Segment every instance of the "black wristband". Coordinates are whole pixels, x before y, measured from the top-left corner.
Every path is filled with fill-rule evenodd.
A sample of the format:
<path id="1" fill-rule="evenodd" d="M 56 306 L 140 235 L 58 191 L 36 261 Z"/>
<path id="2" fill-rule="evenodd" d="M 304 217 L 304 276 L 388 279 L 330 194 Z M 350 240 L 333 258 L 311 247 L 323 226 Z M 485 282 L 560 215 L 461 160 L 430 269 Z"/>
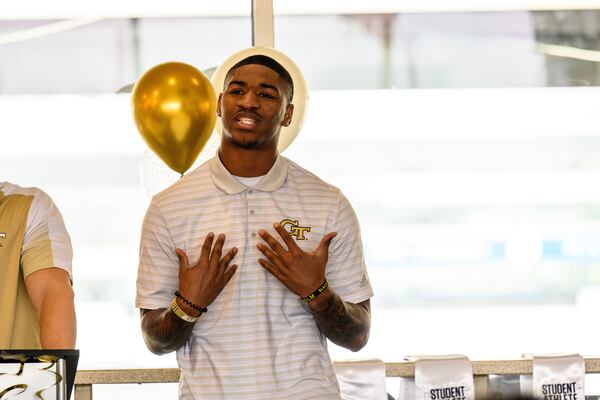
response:
<path id="1" fill-rule="evenodd" d="M 327 289 L 328 285 L 328 283 L 326 279 L 325 279 L 322 285 L 316 290 L 307 296 L 306 297 L 302 297 L 301 300 L 307 303 L 311 301 L 321 294 Z"/>
<path id="2" fill-rule="evenodd" d="M 187 299 L 182 295 L 181 295 L 179 291 L 176 291 L 175 294 L 176 297 L 180 299 L 186 304 L 193 308 L 194 309 L 200 312 L 200 314 L 208 312 L 206 307 L 203 308 L 193 303 Z"/>

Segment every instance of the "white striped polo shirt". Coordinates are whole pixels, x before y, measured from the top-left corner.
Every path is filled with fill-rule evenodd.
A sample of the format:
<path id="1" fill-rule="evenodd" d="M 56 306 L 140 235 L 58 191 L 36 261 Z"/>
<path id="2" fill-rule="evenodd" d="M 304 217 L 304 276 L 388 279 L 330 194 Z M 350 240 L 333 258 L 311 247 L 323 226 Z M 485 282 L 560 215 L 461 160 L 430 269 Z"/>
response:
<path id="1" fill-rule="evenodd" d="M 178 287 L 178 260 L 174 250 L 178 247 L 186 251 L 191 263 L 198 260 L 204 239 L 209 232 L 226 234 L 224 253 L 234 246 L 239 250 L 233 261 L 238 267 L 236 273 L 194 327 L 191 337 L 176 353 L 181 370 L 180 399 L 215 399 L 255 400 L 282 399 L 340 400 L 339 389 L 327 350 L 326 342 L 307 306 L 257 262 L 263 256 L 256 247 L 259 229 L 265 229 L 275 237 L 279 237 L 271 225 L 278 221 L 296 233 L 297 245 L 306 250 L 314 250 L 325 234 L 332 231 L 339 232 L 330 245 L 326 276 L 332 289 L 346 301 L 356 303 L 369 299 L 372 293 L 365 266 L 358 222 L 352 207 L 340 191 L 282 156 L 278 156 L 272 168 L 254 187 L 248 188 L 235 179 L 216 156 L 197 169 L 181 178 L 178 182 L 153 198 L 145 216 L 141 239 L 136 304 L 140 309 L 168 308 Z"/>
<path id="2" fill-rule="evenodd" d="M 6 182 L 0 182 L 0 349 L 20 349 L 41 348 L 39 325 L 34 308 L 26 291 L 25 278 L 34 272 L 47 268 L 54 267 L 64 269 L 71 275 L 72 248 L 70 238 L 66 230 L 61 214 L 48 195 L 36 188 L 25 188 Z"/>

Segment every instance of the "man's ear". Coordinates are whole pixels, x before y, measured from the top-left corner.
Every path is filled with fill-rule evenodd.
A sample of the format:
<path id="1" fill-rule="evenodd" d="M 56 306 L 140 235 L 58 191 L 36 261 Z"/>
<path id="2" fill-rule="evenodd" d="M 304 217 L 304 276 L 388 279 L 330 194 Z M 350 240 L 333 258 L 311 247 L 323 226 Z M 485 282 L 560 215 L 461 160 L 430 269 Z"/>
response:
<path id="1" fill-rule="evenodd" d="M 293 114 L 294 106 L 293 104 L 288 104 L 286 107 L 286 109 L 282 123 L 282 126 L 286 127 L 290 125 L 292 118 Z"/>
<path id="2" fill-rule="evenodd" d="M 221 117 L 221 105 L 222 93 L 220 93 L 217 100 L 217 110 L 216 110 L 218 118 L 219 117 Z"/>

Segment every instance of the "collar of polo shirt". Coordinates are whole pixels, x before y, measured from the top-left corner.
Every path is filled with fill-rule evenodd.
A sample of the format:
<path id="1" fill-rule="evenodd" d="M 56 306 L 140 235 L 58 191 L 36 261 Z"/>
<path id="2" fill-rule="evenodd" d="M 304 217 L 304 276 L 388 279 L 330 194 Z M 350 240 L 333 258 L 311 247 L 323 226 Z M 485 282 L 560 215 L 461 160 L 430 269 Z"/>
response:
<path id="1" fill-rule="evenodd" d="M 209 167 L 211 177 L 215 185 L 220 189 L 230 195 L 240 193 L 244 191 L 248 188 L 237 180 L 225 167 L 217 154 L 210 162 Z M 252 189 L 268 192 L 273 192 L 280 188 L 285 181 L 287 174 L 287 163 L 284 158 L 278 155 L 274 164 L 268 172 Z"/>

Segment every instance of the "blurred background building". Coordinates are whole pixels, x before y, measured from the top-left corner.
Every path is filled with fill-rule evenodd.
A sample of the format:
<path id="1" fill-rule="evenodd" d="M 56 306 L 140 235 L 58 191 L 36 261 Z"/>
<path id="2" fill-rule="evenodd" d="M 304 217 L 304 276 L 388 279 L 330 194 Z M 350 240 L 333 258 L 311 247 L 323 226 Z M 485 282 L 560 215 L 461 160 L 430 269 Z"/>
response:
<path id="1" fill-rule="evenodd" d="M 600 40 L 600 1 L 579 2 L 577 10 L 560 1 L 393 1 L 352 2 L 275 0 L 275 47 L 291 56 L 303 71 L 311 91 L 305 126 L 296 140 L 284 154 L 343 190 L 354 206 L 361 222 L 366 257 L 375 291 L 371 342 L 358 356 L 332 346 L 334 358 L 373 357 L 396 362 L 408 354 L 464 353 L 472 359 L 518 358 L 522 353 L 575 351 L 587 356 L 598 356 L 596 311 L 600 308 Z M 177 178 L 146 149 L 132 122 L 128 89 L 144 71 L 161 62 L 182 60 L 208 72 L 236 51 L 251 45 L 250 1 L 214 2 L 148 1 L 136 6 L 115 1 L 77 3 L 71 0 L 51 3 L 28 0 L 0 6 L 0 180 L 44 188 L 60 207 L 73 240 L 75 285 L 79 326 L 80 368 L 176 367 L 174 356 L 156 357 L 146 350 L 141 337 L 138 311 L 133 306 L 140 225 L 151 194 Z M 176 394 L 176 384 L 145 389 L 147 399 Z M 94 398 L 113 398 L 109 388 L 98 387 Z"/>

